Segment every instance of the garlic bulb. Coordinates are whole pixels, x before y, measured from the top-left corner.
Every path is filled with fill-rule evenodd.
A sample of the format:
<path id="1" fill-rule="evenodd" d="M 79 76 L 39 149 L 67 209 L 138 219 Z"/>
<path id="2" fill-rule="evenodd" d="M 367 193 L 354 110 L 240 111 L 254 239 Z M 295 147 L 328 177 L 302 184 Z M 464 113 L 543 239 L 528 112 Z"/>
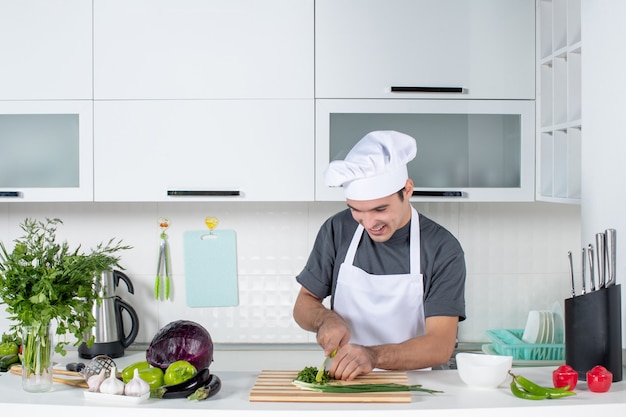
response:
<path id="1" fill-rule="evenodd" d="M 139 397 L 145 394 L 150 392 L 150 387 L 148 383 L 139 377 L 139 370 L 135 367 L 133 378 L 128 382 L 124 388 L 125 395 L 130 396 Z"/>
<path id="2" fill-rule="evenodd" d="M 102 383 L 106 378 L 105 374 L 107 370 L 103 369 L 102 369 L 99 374 L 93 375 L 88 378 L 87 382 L 88 386 L 88 390 L 92 392 L 99 392 L 99 388 Z"/>
<path id="3" fill-rule="evenodd" d="M 123 381 L 117 379 L 116 374 L 116 367 L 112 367 L 111 372 L 109 377 L 104 380 L 101 384 L 99 389 L 101 393 L 107 394 L 120 395 L 124 394 L 124 389 L 125 385 Z"/>

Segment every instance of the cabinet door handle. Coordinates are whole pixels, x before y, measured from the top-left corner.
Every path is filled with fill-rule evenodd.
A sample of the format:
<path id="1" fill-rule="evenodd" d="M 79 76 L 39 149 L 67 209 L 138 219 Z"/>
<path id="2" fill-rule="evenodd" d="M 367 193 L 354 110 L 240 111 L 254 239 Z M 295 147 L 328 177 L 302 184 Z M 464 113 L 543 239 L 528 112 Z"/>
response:
<path id="1" fill-rule="evenodd" d="M 462 197 L 463 193 L 460 191 L 439 191 L 435 190 L 431 191 L 424 191 L 414 190 L 412 194 L 413 196 L 430 197 Z"/>
<path id="2" fill-rule="evenodd" d="M 0 197 L 11 197 L 15 198 L 20 197 L 22 196 L 21 192 L 17 191 L 0 191 Z"/>
<path id="3" fill-rule="evenodd" d="M 184 196 L 239 196 L 241 191 L 235 190 L 168 190 L 166 195 L 175 197 Z"/>
<path id="4" fill-rule="evenodd" d="M 414 92 L 437 93 L 463 93 L 463 87 L 440 87 L 434 86 L 436 87 L 414 86 L 391 86 L 391 92 Z"/>

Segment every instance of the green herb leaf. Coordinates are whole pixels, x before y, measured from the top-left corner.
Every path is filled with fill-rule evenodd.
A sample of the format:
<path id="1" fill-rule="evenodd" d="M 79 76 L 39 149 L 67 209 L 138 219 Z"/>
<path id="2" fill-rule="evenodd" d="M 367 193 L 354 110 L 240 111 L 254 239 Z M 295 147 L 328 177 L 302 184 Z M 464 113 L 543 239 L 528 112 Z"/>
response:
<path id="1" fill-rule="evenodd" d="M 73 334 L 76 338 L 76 347 L 83 342 L 83 335 L 89 332 L 96 323 L 91 310 L 95 302 L 100 302 L 94 279 L 103 271 L 114 268 L 124 269 L 119 265 L 118 251 L 132 248 L 112 239 L 86 254 L 82 252 L 80 246 L 72 251 L 67 242 L 57 243 L 56 238 L 57 225 L 62 224 L 60 219 L 48 219 L 41 221 L 27 218 L 20 226 L 24 233 L 22 237 L 15 240 L 13 251 L 9 252 L 4 244 L 0 241 L 0 302 L 7 305 L 6 310 L 9 314 L 9 319 L 15 322 L 11 328 L 16 338 L 23 326 L 47 325 L 54 321 L 57 325 L 56 335 Z M 56 352 L 65 354 L 64 346 L 71 342 L 62 339 L 55 347 Z"/>
<path id="2" fill-rule="evenodd" d="M 325 370 L 324 371 L 320 380 L 317 380 L 318 368 L 314 367 L 306 367 L 297 374 L 296 380 L 307 383 L 312 383 L 323 384 L 331 380 L 333 380 L 330 376 L 329 372 Z"/>

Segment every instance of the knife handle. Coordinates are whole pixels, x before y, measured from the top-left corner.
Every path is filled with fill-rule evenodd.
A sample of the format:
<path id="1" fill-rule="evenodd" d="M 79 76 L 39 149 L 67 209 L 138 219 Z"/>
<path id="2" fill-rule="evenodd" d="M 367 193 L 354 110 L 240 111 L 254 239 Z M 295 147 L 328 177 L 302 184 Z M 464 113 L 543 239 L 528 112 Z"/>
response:
<path id="1" fill-rule="evenodd" d="M 590 274 L 590 289 L 592 292 L 596 290 L 595 283 L 595 277 L 594 256 L 594 248 L 592 244 L 589 244 L 587 250 L 589 266 Z"/>
<path id="2" fill-rule="evenodd" d="M 606 239 L 606 270 L 607 278 L 604 286 L 614 285 L 616 276 L 615 278 L 616 272 L 615 268 L 616 256 L 616 229 L 608 229 L 605 231 Z"/>
<path id="3" fill-rule="evenodd" d="M 605 241 L 606 237 L 604 233 L 596 233 L 596 255 L 598 274 L 598 288 L 603 288 L 605 284 L 605 272 L 606 258 Z"/>
<path id="4" fill-rule="evenodd" d="M 575 284 L 573 266 L 572 252 L 570 251 L 569 250 L 567 254 L 568 258 L 568 263 L 570 276 L 571 282 L 571 293 L 573 299 L 576 296 L 575 291 Z"/>
<path id="5" fill-rule="evenodd" d="M 582 289 L 581 294 L 584 295 L 586 294 L 586 250 L 583 246 L 582 251 L 582 266 L 581 270 L 582 284 Z"/>

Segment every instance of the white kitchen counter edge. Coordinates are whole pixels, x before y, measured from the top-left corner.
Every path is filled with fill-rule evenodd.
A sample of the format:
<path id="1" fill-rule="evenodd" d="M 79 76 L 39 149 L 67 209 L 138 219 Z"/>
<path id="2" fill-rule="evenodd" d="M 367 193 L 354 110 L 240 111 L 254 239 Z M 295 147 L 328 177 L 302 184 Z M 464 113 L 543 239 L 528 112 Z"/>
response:
<path id="1" fill-rule="evenodd" d="M 511 394 L 506 383 L 496 389 L 477 389 L 468 387 L 462 383 L 455 370 L 420 372 L 408 372 L 410 383 L 420 383 L 426 388 L 442 390 L 441 394 L 414 393 L 410 404 L 368 403 L 308 403 L 250 402 L 248 397 L 258 375 L 258 370 L 244 371 L 213 370 L 222 380 L 223 388 L 215 397 L 199 402 L 184 399 L 168 400 L 149 399 L 145 403 L 129 405 L 95 402 L 85 399 L 81 389 L 56 383 L 50 392 L 32 394 L 22 390 L 20 376 L 5 374 L 0 375 L 0 398 L 3 414 L 32 412 L 53 416 L 79 415 L 93 417 L 115 414 L 152 417 L 190 415 L 217 416 L 242 416 L 273 417 L 278 416 L 319 417 L 321 412 L 326 416 L 342 415 L 340 416 L 379 417 L 383 412 L 390 417 L 401 416 L 438 416 L 459 415 L 461 411 L 465 417 L 540 416 L 555 416 L 565 412 L 568 417 L 579 416 L 587 417 L 591 414 L 622 415 L 626 414 L 626 382 L 615 383 L 609 393 L 599 394 L 589 392 L 583 380 L 577 388 L 578 396 L 556 400 L 530 401 L 516 398 Z M 544 385 L 549 385 L 552 368 L 534 367 L 530 368 L 514 368 L 514 371 Z M 120 368 L 143 358 L 143 353 L 137 352 L 116 360 Z M 248 351 L 240 354 L 256 356 L 257 352 Z"/>

